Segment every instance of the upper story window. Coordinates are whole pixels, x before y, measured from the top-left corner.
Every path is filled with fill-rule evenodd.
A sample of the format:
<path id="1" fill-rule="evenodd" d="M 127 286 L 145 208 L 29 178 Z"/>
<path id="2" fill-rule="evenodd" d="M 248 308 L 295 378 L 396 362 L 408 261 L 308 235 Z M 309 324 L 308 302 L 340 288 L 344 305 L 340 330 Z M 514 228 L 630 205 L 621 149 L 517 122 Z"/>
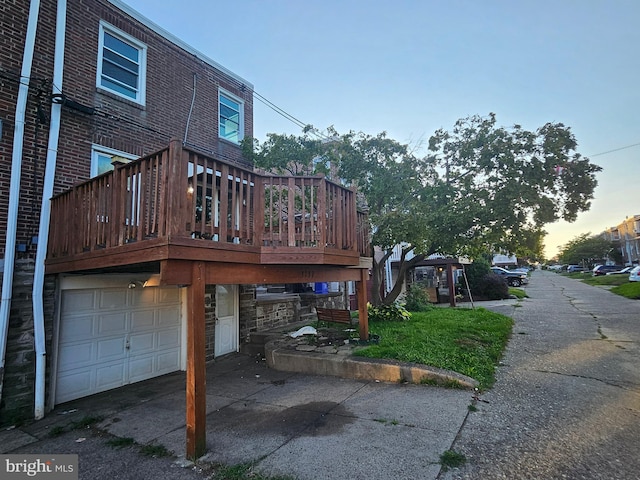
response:
<path id="1" fill-rule="evenodd" d="M 92 178 L 99 175 L 114 169 L 114 162 L 123 162 L 125 163 L 138 158 L 134 155 L 117 150 L 97 145 L 92 146 L 91 170 L 90 174 Z"/>
<path id="2" fill-rule="evenodd" d="M 127 34 L 119 31 L 105 23 L 100 23 L 100 31 L 97 70 L 97 86 L 123 97 L 141 104 L 145 102 L 146 46 Z"/>
<path id="3" fill-rule="evenodd" d="M 243 139 L 244 111 L 244 102 L 238 98 L 227 92 L 219 91 L 219 136 L 234 143 L 238 143 Z"/>

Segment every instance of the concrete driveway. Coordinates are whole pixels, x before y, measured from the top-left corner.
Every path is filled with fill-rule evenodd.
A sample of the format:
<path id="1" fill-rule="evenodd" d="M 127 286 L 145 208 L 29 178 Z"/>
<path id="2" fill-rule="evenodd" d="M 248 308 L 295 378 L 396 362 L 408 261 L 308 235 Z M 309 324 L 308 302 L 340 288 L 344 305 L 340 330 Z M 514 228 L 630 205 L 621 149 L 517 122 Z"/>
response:
<path id="1" fill-rule="evenodd" d="M 207 440 L 208 454 L 193 465 L 168 458 L 151 459 L 140 454 L 140 447 L 145 445 L 162 446 L 178 457 L 183 457 L 185 449 L 185 379 L 182 373 L 169 375 L 63 405 L 41 421 L 25 427 L 0 433 L 0 450 L 4 453 L 80 453 L 80 478 L 92 479 L 135 478 L 205 478 L 210 470 L 207 465 L 220 463 L 230 465 L 255 462 L 255 470 L 267 475 L 288 475 L 296 479 L 435 479 L 440 471 L 439 458 L 452 444 L 468 413 L 468 407 L 472 402 L 472 392 L 419 385 L 347 380 L 335 377 L 308 375 L 275 371 L 253 357 L 234 355 L 209 365 L 207 375 Z M 103 417 L 92 429 L 70 430 L 69 425 L 89 417 Z M 117 438 L 132 439 L 136 444 L 121 447 L 108 445 Z M 64 427 L 65 433 L 51 437 L 60 427 Z"/>

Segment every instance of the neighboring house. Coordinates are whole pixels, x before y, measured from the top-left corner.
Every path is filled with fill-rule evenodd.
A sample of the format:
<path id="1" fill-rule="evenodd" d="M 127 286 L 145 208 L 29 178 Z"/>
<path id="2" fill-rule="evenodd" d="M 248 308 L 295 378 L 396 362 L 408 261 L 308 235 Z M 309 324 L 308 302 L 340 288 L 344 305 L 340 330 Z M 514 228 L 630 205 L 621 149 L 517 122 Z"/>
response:
<path id="1" fill-rule="evenodd" d="M 633 215 L 635 216 L 625 218 L 625 220 L 617 226 L 608 229 L 601 233 L 601 237 L 615 244 L 622 256 L 622 263 L 625 265 L 631 265 L 640 263 L 640 215 Z"/>
<path id="2" fill-rule="evenodd" d="M 498 254 L 494 254 L 492 261 L 492 265 L 508 269 L 511 267 L 518 267 L 517 257 L 514 255 Z"/>
<path id="3" fill-rule="evenodd" d="M 320 177 L 283 177 L 258 174 L 241 155 L 240 141 L 253 133 L 253 85 L 185 44 L 118 0 L 70 0 L 63 2 L 18 0 L 5 3 L 0 21 L 0 115 L 0 256 L 3 260 L 2 304 L 0 314 L 0 423 L 6 424 L 29 409 L 36 419 L 59 403 L 178 370 L 187 370 L 187 456 L 199 456 L 204 450 L 204 361 L 238 350 L 250 333 L 283 324 L 282 314 L 264 315 L 270 307 L 257 301 L 257 284 L 358 281 L 361 335 L 367 335 L 366 286 L 369 266 L 366 217 L 356 210 L 355 192 Z M 296 320 L 289 308 L 283 323 Z"/>

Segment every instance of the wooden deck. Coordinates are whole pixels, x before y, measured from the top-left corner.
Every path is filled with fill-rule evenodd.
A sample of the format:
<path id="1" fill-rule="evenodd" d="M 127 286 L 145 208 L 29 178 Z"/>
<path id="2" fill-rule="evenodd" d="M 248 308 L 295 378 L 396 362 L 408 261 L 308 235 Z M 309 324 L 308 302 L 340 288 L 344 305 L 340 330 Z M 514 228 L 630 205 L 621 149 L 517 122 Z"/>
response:
<path id="1" fill-rule="evenodd" d="M 137 160 L 117 167 L 112 171 L 82 183 L 52 199 L 50 232 L 46 273 L 59 273 L 127 266 L 148 262 L 195 261 L 255 266 L 264 265 L 290 265 L 353 267 L 362 266 L 361 257 L 369 257 L 367 215 L 356 210 L 356 192 L 318 176 L 296 177 L 262 175 L 215 159 L 182 147 L 179 141 L 172 141 L 168 148 Z"/>

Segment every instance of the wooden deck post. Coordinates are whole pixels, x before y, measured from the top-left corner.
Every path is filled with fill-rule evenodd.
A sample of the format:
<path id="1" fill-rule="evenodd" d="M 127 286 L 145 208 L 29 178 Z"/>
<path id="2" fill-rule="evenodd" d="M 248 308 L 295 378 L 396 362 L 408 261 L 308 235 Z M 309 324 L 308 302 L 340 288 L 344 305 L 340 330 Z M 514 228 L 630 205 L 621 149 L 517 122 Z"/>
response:
<path id="1" fill-rule="evenodd" d="M 449 301 L 451 307 L 456 307 L 455 286 L 453 276 L 453 268 L 452 264 L 447 264 L 447 279 L 448 283 Z"/>
<path id="2" fill-rule="evenodd" d="M 206 379 L 205 356 L 205 293 L 206 275 L 204 262 L 192 262 L 191 283 L 188 287 L 187 351 L 186 394 L 186 458 L 191 459 L 197 459 L 205 453 L 206 449 Z"/>
<path id="3" fill-rule="evenodd" d="M 367 284 L 369 275 L 368 273 L 368 269 L 360 269 L 360 280 L 356 282 L 359 317 L 359 324 L 360 340 L 369 340 L 368 314 L 367 303 L 368 305 Z"/>

